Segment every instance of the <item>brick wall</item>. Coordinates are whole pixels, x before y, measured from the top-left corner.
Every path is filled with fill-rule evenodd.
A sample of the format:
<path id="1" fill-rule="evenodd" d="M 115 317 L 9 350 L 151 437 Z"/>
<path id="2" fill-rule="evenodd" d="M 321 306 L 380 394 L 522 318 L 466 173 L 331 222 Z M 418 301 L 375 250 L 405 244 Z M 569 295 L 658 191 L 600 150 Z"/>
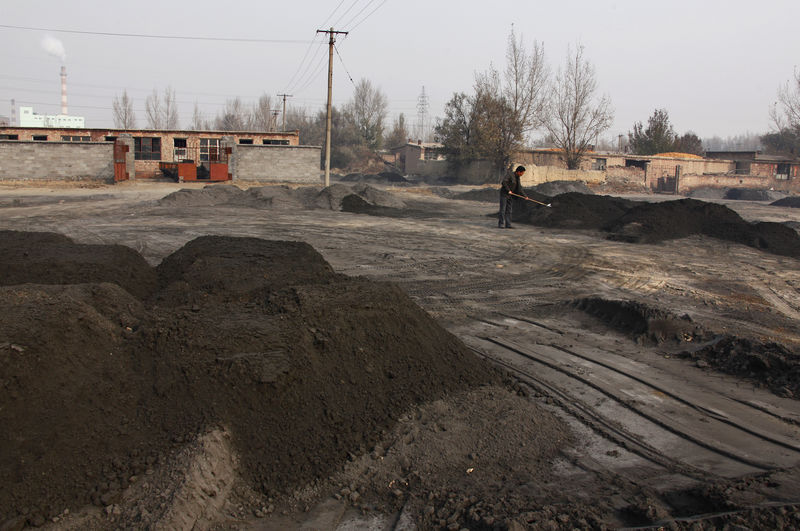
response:
<path id="1" fill-rule="evenodd" d="M 736 188 L 757 189 L 766 190 L 771 189 L 795 194 L 800 193 L 800 179 L 779 180 L 773 177 L 734 175 L 682 175 L 680 178 L 680 192 L 685 193 L 698 188 Z"/>
<path id="2" fill-rule="evenodd" d="M 262 145 L 234 145 L 229 170 L 234 181 L 262 181 L 296 183 L 321 184 L 323 179 L 320 170 L 321 148 L 316 146 L 284 146 Z"/>
<path id="3" fill-rule="evenodd" d="M 108 142 L 75 143 L 71 142 L 44 142 L 4 141 L 0 140 L 0 181 L 29 180 L 94 181 L 108 183 L 114 183 L 113 154 L 113 144 Z"/>

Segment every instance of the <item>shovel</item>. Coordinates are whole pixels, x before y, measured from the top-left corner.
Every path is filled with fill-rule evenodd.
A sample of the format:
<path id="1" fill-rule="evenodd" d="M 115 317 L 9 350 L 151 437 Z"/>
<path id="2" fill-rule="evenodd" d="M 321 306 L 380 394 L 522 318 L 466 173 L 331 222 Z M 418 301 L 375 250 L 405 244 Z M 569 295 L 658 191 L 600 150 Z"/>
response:
<path id="1" fill-rule="evenodd" d="M 513 193 L 514 192 L 509 192 L 509 194 L 538 204 L 547 207 L 551 208 L 551 204 L 549 203 L 546 204 L 530 198 L 528 197 Z"/>

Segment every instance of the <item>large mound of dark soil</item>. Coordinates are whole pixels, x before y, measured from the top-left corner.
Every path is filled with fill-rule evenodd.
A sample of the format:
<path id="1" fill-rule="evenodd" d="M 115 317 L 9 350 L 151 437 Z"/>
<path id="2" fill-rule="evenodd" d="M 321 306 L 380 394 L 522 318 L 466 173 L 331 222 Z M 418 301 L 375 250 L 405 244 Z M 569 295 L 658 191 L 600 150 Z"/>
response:
<path id="1" fill-rule="evenodd" d="M 554 197 L 549 208 L 522 200 L 515 203 L 513 217 L 515 221 L 548 227 L 597 230 L 609 232 L 608 239 L 633 243 L 654 243 L 699 234 L 749 246 L 774 254 L 800 258 L 800 237 L 796 231 L 786 225 L 770 222 L 748 223 L 732 210 L 723 205 L 691 199 L 685 199 L 655 203 L 632 201 L 615 197 L 567 193 Z"/>
<path id="2" fill-rule="evenodd" d="M 533 224 L 539 226 L 578 229 L 592 229 L 597 230 L 612 221 L 617 219 L 630 209 L 636 203 L 629 200 L 607 196 L 583 194 L 576 192 L 569 192 L 555 197 L 550 201 L 551 207 L 547 207 L 523 200 L 515 201 L 513 213 L 514 221 Z"/>
<path id="3" fill-rule="evenodd" d="M 575 192 L 590 195 L 593 193 L 583 181 L 551 181 L 527 188 L 524 191 L 526 195 L 532 199 L 546 204 L 550 202 L 551 197 L 571 192 Z M 489 202 L 493 202 L 497 203 L 499 200 L 499 186 L 490 188 L 485 187 L 454 194 L 447 196 L 456 199 Z M 522 202 L 525 200 L 521 199 L 517 202 Z"/>
<path id="4" fill-rule="evenodd" d="M 778 223 L 764 222 L 752 224 L 747 222 L 726 206 L 692 199 L 684 199 L 659 203 L 648 203 L 636 205 L 623 215 L 603 228 L 612 233 L 610 237 L 622 241 L 650 243 L 700 234 L 753 247 L 775 254 L 789 256 L 800 257 L 800 237 L 795 230 Z"/>
<path id="5" fill-rule="evenodd" d="M 151 270 L 135 252 L 112 246 L 80 246 L 59 235 L 1 232 L 0 267 L 4 273 L 0 278 L 0 375 L 0 523 L 14 518 L 34 524 L 88 502 L 105 506 L 118 501 L 131 476 L 142 474 L 169 451 L 214 426 L 230 429 L 246 477 L 258 491 L 274 494 L 329 475 L 349 455 L 370 447 L 409 407 L 487 382 L 499 382 L 499 375 L 436 323 L 395 286 L 335 274 L 317 252 L 304 243 L 267 241 L 251 238 L 204 237 L 193 240 Z"/>

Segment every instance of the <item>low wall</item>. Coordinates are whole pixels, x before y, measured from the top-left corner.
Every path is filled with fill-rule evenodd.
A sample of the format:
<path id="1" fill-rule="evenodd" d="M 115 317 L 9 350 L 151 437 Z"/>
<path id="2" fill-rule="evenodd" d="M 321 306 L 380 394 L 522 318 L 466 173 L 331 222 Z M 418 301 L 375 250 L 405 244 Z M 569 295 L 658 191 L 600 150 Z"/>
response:
<path id="1" fill-rule="evenodd" d="M 557 181 L 582 181 L 588 183 L 600 183 L 605 182 L 606 178 L 605 172 L 600 170 L 569 170 L 553 166 L 540 166 L 528 165 L 525 172 L 522 177 L 521 181 L 523 186 L 535 186 L 546 182 Z"/>
<path id="2" fill-rule="evenodd" d="M 686 193 L 692 190 L 700 188 L 736 188 L 770 190 L 782 191 L 796 194 L 800 193 L 800 180 L 796 179 L 786 180 L 781 180 L 771 177 L 744 175 L 681 175 L 679 179 L 679 193 Z"/>
<path id="3" fill-rule="evenodd" d="M 104 142 L 16 141 L 0 141 L 0 181 L 92 181 L 106 183 L 114 183 L 113 152 L 113 143 Z"/>
<path id="4" fill-rule="evenodd" d="M 233 181 L 263 181 L 310 184 L 320 184 L 323 178 L 320 170 L 321 148 L 317 146 L 242 145 L 235 145 L 232 149 L 229 168 Z"/>

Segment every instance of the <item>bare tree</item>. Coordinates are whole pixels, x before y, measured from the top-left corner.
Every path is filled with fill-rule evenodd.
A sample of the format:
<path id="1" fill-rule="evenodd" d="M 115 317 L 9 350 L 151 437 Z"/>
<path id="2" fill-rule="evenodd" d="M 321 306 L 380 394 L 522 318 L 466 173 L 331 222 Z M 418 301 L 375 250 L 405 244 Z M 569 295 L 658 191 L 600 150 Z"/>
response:
<path id="1" fill-rule="evenodd" d="M 163 128 L 170 130 L 175 130 L 180 128 L 177 104 L 174 90 L 170 85 L 164 89 L 164 96 L 161 111 L 162 112 Z"/>
<path id="2" fill-rule="evenodd" d="M 528 134 L 542 124 L 545 105 L 545 93 L 549 76 L 549 69 L 545 61 L 544 47 L 534 40 L 530 53 L 525 50 L 522 36 L 518 40 L 513 31 L 509 35 L 506 53 L 506 65 L 504 76 L 503 96 L 512 110 L 522 129 L 523 135 Z"/>
<path id="3" fill-rule="evenodd" d="M 275 117 L 273 113 L 271 95 L 264 93 L 254 105 L 251 113 L 250 122 L 253 130 L 258 131 L 271 131 L 275 130 Z"/>
<path id="4" fill-rule="evenodd" d="M 223 111 L 217 115 L 214 121 L 215 129 L 223 131 L 243 131 L 247 129 L 248 123 L 248 112 L 240 98 L 236 98 L 227 100 Z"/>
<path id="5" fill-rule="evenodd" d="M 613 110 L 608 96 L 596 97 L 597 88 L 594 67 L 585 59 L 583 46 L 578 45 L 573 56 L 571 49 L 568 53 L 565 67 L 559 71 L 550 88 L 546 117 L 544 125 L 555 146 L 561 149 L 568 169 L 578 169 L 584 155 L 591 147 L 594 140 L 609 128 L 613 120 Z"/>
<path id="6" fill-rule="evenodd" d="M 134 129 L 136 126 L 136 118 L 133 109 L 133 104 L 132 99 L 128 98 L 126 89 L 121 97 L 115 97 L 112 103 L 114 124 L 116 128 L 123 129 Z"/>
<path id="7" fill-rule="evenodd" d="M 163 101 L 155 88 L 145 101 L 145 106 L 148 128 L 153 129 L 169 129 L 174 130 L 179 128 L 179 119 L 176 99 L 174 89 L 170 86 L 164 88 Z"/>
<path id="8" fill-rule="evenodd" d="M 372 149 L 378 149 L 382 146 L 383 138 L 384 122 L 386 118 L 388 105 L 386 97 L 380 89 L 373 86 L 369 80 L 362 78 L 356 85 L 353 98 L 344 110 L 351 115 L 367 146 Z"/>
<path id="9" fill-rule="evenodd" d="M 147 121 L 147 125 L 149 129 L 163 129 L 163 115 L 161 109 L 161 104 L 159 95 L 156 89 L 154 88 L 152 93 L 145 99 L 145 109 Z"/>
<path id="10" fill-rule="evenodd" d="M 800 130 L 800 70 L 794 70 L 794 82 L 788 81 L 778 88 L 778 101 L 775 106 L 771 109 L 771 117 L 778 130 L 789 128 Z"/>
<path id="11" fill-rule="evenodd" d="M 395 119 L 393 123 L 393 127 L 389 135 L 385 140 L 385 145 L 388 147 L 398 147 L 407 143 L 409 138 L 409 132 L 406 125 L 404 113 L 400 113 Z"/>
<path id="12" fill-rule="evenodd" d="M 193 130 L 203 130 L 210 129 L 208 122 L 205 117 L 200 110 L 197 102 L 195 102 L 194 107 L 191 126 L 189 127 Z"/>

